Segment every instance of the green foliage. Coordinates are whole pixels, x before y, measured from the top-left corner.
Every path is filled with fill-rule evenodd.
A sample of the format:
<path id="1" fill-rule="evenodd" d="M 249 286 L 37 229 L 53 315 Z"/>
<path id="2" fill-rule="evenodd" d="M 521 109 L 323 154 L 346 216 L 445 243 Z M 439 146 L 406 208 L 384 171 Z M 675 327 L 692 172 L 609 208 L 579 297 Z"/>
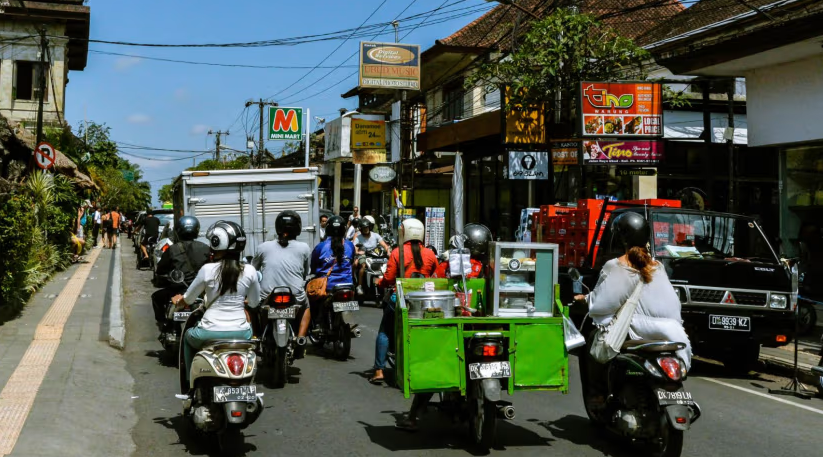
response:
<path id="1" fill-rule="evenodd" d="M 101 205 L 108 208 L 118 207 L 124 212 L 141 210 L 146 208 L 152 203 L 149 183 L 139 180 L 142 178 L 139 167 L 133 166 L 134 176 L 134 181 L 127 181 L 124 177 L 121 169 L 109 167 L 99 167 L 93 166 L 90 171 L 92 177 L 102 190 L 98 200 Z"/>
<path id="2" fill-rule="evenodd" d="M 665 104 L 672 108 L 690 107 L 691 103 L 688 97 L 684 93 L 683 91 L 678 92 L 674 92 L 669 86 L 663 85 L 663 99 Z"/>
<path id="3" fill-rule="evenodd" d="M 621 36 L 589 15 L 575 13 L 565 8 L 558 8 L 554 13 L 535 23 L 514 52 L 506 59 L 487 62 L 466 79 L 466 87 L 483 86 L 509 86 L 512 90 L 509 107 L 531 105 L 552 100 L 555 94 L 562 94 L 563 110 L 576 106 L 578 83 L 585 80 L 602 81 L 634 79 L 646 79 L 641 64 L 649 54 L 630 40 Z"/>
<path id="4" fill-rule="evenodd" d="M 168 202 L 172 201 L 173 197 L 173 187 L 172 182 L 168 184 L 164 184 L 158 191 L 158 197 L 160 202 Z"/>
<path id="5" fill-rule="evenodd" d="M 224 170 L 239 169 L 244 169 L 249 168 L 249 157 L 244 155 L 242 156 L 238 156 L 230 160 L 223 161 L 219 161 L 212 159 L 205 160 L 197 164 L 196 166 L 187 168 L 187 170 L 194 171 Z"/>

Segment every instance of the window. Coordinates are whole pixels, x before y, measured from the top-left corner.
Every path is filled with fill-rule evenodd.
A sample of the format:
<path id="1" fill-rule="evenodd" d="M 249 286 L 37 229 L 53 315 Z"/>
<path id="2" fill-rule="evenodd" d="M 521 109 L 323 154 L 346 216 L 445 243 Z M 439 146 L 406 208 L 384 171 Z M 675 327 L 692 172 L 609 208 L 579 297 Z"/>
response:
<path id="1" fill-rule="evenodd" d="M 464 105 L 463 100 L 464 92 L 462 88 L 463 84 L 462 81 L 456 81 L 445 86 L 443 90 L 443 121 L 449 121 L 462 119 L 464 114 Z"/>
<path id="2" fill-rule="evenodd" d="M 40 70 L 40 66 L 39 62 L 27 61 L 17 61 L 15 68 L 15 77 L 13 89 L 13 98 L 17 100 L 29 100 L 33 101 L 38 100 L 39 94 Z M 45 101 L 48 101 L 48 81 L 46 82 Z M 45 77 L 48 78 L 48 72 L 46 71 Z"/>

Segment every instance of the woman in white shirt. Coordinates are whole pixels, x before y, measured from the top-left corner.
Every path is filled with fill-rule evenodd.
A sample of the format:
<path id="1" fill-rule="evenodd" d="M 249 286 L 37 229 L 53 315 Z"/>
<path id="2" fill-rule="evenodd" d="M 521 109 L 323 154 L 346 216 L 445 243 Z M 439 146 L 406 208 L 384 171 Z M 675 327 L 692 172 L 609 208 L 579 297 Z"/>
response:
<path id="1" fill-rule="evenodd" d="M 246 235 L 242 228 L 234 222 L 226 221 L 218 221 L 209 228 L 206 234 L 215 262 L 206 264 L 202 267 L 184 295 L 177 295 L 171 299 L 177 310 L 194 301 L 205 291 L 205 312 L 199 324 L 187 331 L 184 340 L 184 353 L 187 377 L 195 353 L 208 341 L 227 339 L 252 339 L 252 329 L 245 312 L 244 302 L 248 299 L 248 306 L 254 308 L 258 306 L 260 297 L 260 288 L 257 272 L 253 266 L 240 264 L 240 257 L 246 245 Z"/>

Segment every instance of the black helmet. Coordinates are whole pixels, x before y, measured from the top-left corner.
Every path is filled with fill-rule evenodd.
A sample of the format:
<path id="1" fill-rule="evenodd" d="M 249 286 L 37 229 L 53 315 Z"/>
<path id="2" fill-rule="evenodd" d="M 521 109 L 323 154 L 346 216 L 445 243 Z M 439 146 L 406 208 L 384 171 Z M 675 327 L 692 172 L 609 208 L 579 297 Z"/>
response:
<path id="1" fill-rule="evenodd" d="M 335 215 L 328 219 L 326 227 L 326 235 L 329 237 L 341 237 L 345 236 L 346 230 L 346 224 L 343 218 L 339 216 Z"/>
<path id="2" fill-rule="evenodd" d="M 279 213 L 275 221 L 275 228 L 278 238 L 286 232 L 286 239 L 296 239 L 301 234 L 302 228 L 302 222 L 301 218 L 297 212 L 290 210 L 286 210 Z"/>
<path id="3" fill-rule="evenodd" d="M 373 227 L 372 223 L 367 218 L 364 218 L 360 219 L 358 224 L 358 228 L 362 229 L 367 227 L 371 230 Z"/>
<path id="4" fill-rule="evenodd" d="M 616 236 L 618 240 L 622 243 L 625 249 L 629 249 L 633 247 L 641 247 L 646 248 L 650 241 L 650 228 L 648 222 L 641 214 L 631 211 L 620 213 L 612 222 L 612 237 Z"/>
<path id="5" fill-rule="evenodd" d="M 212 251 L 224 251 L 238 253 L 244 250 L 246 243 L 246 235 L 244 231 L 236 222 L 220 220 L 213 224 L 206 233 L 206 237 L 209 241 Z"/>
<path id="6" fill-rule="evenodd" d="M 180 241 L 188 241 L 196 239 L 199 236 L 200 226 L 199 220 L 193 216 L 182 216 L 177 222 L 174 228 L 175 233 Z"/>
<path id="7" fill-rule="evenodd" d="M 492 240 L 492 235 L 490 230 L 485 225 L 474 223 L 469 223 L 464 228 L 463 234 L 465 238 L 464 247 L 469 249 L 472 256 L 485 256 L 488 251 L 488 245 Z"/>

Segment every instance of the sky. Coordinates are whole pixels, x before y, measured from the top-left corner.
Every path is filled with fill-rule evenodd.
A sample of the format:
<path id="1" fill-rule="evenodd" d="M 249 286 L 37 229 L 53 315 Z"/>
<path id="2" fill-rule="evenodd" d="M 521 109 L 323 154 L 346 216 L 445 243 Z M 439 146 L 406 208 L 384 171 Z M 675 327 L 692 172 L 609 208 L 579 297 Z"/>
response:
<path id="1" fill-rule="evenodd" d="M 75 129 L 86 119 L 110 126 L 112 140 L 126 144 L 187 151 L 205 151 L 214 148 L 214 136 L 206 135 L 209 130 L 231 132 L 220 141 L 230 148 L 245 151 L 247 133 L 257 139 L 257 108 L 243 109 L 247 99 L 268 99 L 286 106 L 309 108 L 312 115 L 330 120 L 339 116 L 338 109 L 356 107 L 356 98 L 345 100 L 339 95 L 356 86 L 357 54 L 360 41 L 371 41 L 380 28 L 366 36 L 315 42 L 289 46 L 198 48 L 159 48 L 90 43 L 86 70 L 70 72 L 66 95 L 66 119 Z M 278 1 L 152 0 L 130 1 L 90 0 L 91 18 L 90 39 L 139 43 L 188 44 L 249 42 L 305 36 L 358 28 L 416 15 L 444 6 L 425 21 L 427 15 L 401 23 L 400 42 L 421 45 L 421 51 L 431 47 L 436 39 L 445 38 L 494 6 L 484 0 L 328 0 Z M 196 152 L 175 152 L 121 148 L 122 152 L 144 157 L 122 156 L 142 167 L 145 179 L 151 183 L 153 202 L 157 204 L 157 190 L 196 161 L 208 158 L 209 154 L 192 159 Z M 308 68 L 241 68 L 185 64 L 151 60 L 144 57 L 214 63 Z M 374 41 L 394 41 L 393 27 L 389 26 Z M 279 151 L 283 142 L 267 142 L 269 151 Z M 308 73 L 325 59 L 324 66 Z"/>

